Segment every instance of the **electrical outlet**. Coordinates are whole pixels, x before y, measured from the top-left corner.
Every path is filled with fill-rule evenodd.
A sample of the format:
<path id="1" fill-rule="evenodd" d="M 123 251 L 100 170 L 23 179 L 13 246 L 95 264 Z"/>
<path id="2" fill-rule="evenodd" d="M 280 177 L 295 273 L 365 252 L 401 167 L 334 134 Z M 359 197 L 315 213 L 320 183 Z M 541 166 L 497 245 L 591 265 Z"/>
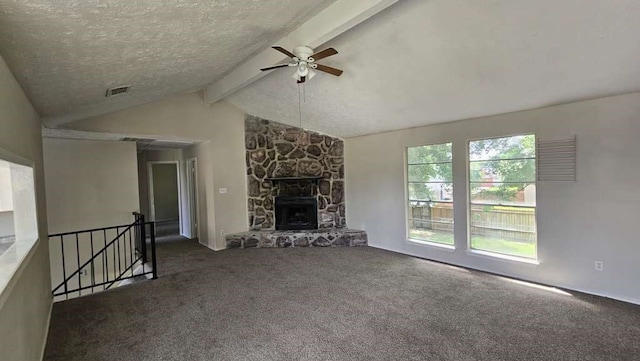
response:
<path id="1" fill-rule="evenodd" d="M 365 224 L 362 224 L 361 226 L 361 230 L 365 230 Z"/>
<path id="2" fill-rule="evenodd" d="M 226 235 L 226 231 L 223 229 L 222 228 L 220 232 L 222 236 L 225 236 Z"/>
<path id="3" fill-rule="evenodd" d="M 227 188 L 219 188 L 219 193 L 222 194 L 226 194 L 228 192 Z"/>
<path id="4" fill-rule="evenodd" d="M 604 269 L 604 263 L 601 261 L 595 261 L 594 266 L 596 271 L 603 271 Z"/>

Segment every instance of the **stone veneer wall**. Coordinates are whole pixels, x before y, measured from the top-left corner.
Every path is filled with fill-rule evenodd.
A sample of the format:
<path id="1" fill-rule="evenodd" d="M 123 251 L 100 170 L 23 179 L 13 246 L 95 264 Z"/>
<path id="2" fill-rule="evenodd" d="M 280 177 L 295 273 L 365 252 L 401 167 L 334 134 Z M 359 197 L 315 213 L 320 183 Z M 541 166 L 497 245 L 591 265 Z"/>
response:
<path id="1" fill-rule="evenodd" d="M 246 159 L 248 182 L 248 205 L 250 230 L 275 229 L 274 200 L 276 195 L 318 195 L 318 218 L 319 228 L 346 227 L 344 187 L 344 142 L 340 139 L 248 115 L 245 120 L 245 133 Z M 306 177 L 322 177 L 317 186 L 306 181 L 290 184 L 280 182 L 272 183 L 266 178 L 283 177 Z"/>

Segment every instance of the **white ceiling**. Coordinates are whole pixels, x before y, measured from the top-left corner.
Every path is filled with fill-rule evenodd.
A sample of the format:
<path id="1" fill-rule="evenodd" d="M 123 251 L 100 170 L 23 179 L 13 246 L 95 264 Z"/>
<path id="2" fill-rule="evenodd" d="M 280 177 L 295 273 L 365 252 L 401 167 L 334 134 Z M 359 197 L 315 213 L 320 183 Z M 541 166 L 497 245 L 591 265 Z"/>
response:
<path id="1" fill-rule="evenodd" d="M 509 112 L 640 90 L 640 0 L 429 0 L 402 0 L 373 18 L 328 43 L 341 53 L 320 62 L 346 70 L 340 79 L 322 73 L 306 84 L 306 103 L 302 104 L 302 125 L 306 128 L 338 136 L 347 137 Z M 231 102 L 251 114 L 295 125 L 300 125 L 297 85 L 291 77 L 293 69 L 285 68 L 276 71 L 227 98 Z"/>
<path id="2" fill-rule="evenodd" d="M 62 1 L 40 0 L 0 0 L 0 52 L 45 122 L 56 123 L 85 118 L 157 100 L 168 96 L 201 90 L 253 54 L 266 48 L 327 6 L 335 0 L 269 0 L 201 1 L 193 0 L 147 1 L 115 0 L 106 1 L 88 0 L 66 0 Z M 132 85 L 131 94 L 106 99 L 106 89 L 118 85 Z"/>

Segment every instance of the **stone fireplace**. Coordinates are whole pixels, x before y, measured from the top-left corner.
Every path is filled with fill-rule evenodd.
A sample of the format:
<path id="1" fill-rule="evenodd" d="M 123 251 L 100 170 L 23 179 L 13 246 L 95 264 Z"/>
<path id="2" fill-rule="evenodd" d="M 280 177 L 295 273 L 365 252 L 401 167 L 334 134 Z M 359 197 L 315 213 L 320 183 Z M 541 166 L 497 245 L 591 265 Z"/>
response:
<path id="1" fill-rule="evenodd" d="M 344 190 L 344 142 L 340 139 L 247 115 L 245 122 L 246 161 L 248 182 L 248 214 L 250 231 L 225 235 L 227 248 L 348 247 L 367 246 L 368 242 L 365 230 L 346 229 L 346 216 Z"/>
<path id="2" fill-rule="evenodd" d="M 346 215 L 344 191 L 344 142 L 340 139 L 248 115 L 245 120 L 245 138 L 248 185 L 248 217 L 251 230 L 284 230 L 344 228 L 346 224 Z M 302 202 L 295 206 L 295 200 Z"/>

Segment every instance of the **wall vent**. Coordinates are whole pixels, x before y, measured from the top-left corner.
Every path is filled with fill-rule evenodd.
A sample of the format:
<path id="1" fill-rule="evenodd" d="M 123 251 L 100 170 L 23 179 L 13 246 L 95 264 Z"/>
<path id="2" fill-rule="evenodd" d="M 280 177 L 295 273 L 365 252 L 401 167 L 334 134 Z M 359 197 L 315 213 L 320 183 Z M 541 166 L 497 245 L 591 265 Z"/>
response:
<path id="1" fill-rule="evenodd" d="M 140 143 L 144 143 L 148 144 L 153 143 L 157 140 L 156 139 L 142 138 L 129 137 L 125 137 L 120 140 L 122 141 L 133 142 Z"/>
<path id="2" fill-rule="evenodd" d="M 576 136 L 571 138 L 558 140 L 547 140 L 549 141 L 538 140 L 537 145 L 537 177 L 538 181 L 576 182 L 576 153 L 577 147 Z"/>
<path id="3" fill-rule="evenodd" d="M 106 97 L 110 97 L 118 95 L 123 95 L 129 92 L 131 85 L 126 85 L 128 86 L 120 86 L 108 89 L 106 92 Z"/>

